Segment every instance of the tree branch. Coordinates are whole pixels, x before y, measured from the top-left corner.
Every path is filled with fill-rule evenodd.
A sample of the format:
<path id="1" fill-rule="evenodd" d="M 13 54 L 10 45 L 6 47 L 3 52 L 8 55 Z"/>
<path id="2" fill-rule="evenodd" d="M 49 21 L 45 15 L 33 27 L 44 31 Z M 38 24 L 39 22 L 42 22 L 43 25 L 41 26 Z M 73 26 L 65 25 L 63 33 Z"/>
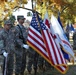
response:
<path id="1" fill-rule="evenodd" d="M 19 9 L 20 8 L 28 10 L 33 12 L 37 12 L 37 11 L 32 9 L 20 7 L 21 6 L 17 6 L 13 9 L 18 8 Z M 42 14 L 38 12 L 39 16 L 40 15 Z"/>

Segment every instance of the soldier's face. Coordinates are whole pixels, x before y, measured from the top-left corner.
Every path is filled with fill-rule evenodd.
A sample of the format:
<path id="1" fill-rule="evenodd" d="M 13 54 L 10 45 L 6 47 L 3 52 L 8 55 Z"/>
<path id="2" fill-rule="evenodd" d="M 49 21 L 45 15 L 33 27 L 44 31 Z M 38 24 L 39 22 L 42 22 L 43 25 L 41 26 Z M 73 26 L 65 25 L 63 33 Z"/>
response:
<path id="1" fill-rule="evenodd" d="M 20 19 L 19 21 L 22 25 L 24 23 L 25 19 Z"/>
<path id="2" fill-rule="evenodd" d="M 12 25 L 8 24 L 6 26 L 5 24 L 5 29 L 8 30 L 12 27 L 10 26 Z"/>

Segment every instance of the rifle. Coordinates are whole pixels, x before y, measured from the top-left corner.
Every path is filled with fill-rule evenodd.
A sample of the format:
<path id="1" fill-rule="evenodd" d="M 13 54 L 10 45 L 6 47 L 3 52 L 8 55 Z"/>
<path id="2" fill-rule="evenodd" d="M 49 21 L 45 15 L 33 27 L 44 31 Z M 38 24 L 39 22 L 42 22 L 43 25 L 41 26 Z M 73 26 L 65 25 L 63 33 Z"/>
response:
<path id="1" fill-rule="evenodd" d="M 3 75 L 7 75 L 7 60 L 8 56 L 4 58 L 4 62 L 3 69 Z"/>

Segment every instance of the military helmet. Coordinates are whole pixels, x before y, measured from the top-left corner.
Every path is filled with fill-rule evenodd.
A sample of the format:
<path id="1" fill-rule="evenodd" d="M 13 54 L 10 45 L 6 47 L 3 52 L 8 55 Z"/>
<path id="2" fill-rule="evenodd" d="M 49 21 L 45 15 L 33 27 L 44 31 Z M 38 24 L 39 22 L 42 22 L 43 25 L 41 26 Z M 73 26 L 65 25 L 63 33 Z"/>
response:
<path id="1" fill-rule="evenodd" d="M 5 20 L 4 23 L 4 25 L 8 25 L 6 24 L 11 25 L 12 25 L 12 22 L 9 20 Z"/>

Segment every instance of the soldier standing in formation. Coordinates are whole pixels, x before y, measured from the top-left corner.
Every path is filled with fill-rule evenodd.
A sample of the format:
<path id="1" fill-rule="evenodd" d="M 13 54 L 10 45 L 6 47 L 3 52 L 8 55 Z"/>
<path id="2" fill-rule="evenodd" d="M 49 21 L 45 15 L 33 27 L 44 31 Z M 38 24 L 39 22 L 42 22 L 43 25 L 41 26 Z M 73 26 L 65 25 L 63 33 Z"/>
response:
<path id="1" fill-rule="evenodd" d="M 20 15 L 18 17 L 17 15 L 17 20 L 19 24 L 15 27 L 17 35 L 16 33 L 16 36 L 20 39 L 15 41 L 19 42 L 18 43 L 18 45 L 16 47 L 16 51 L 17 51 L 15 55 L 16 55 L 16 63 L 15 66 L 16 64 L 15 73 L 17 75 L 24 75 L 24 73 L 26 66 L 26 50 L 30 47 L 26 44 L 27 38 L 27 34 L 28 36 L 27 30 L 23 25 L 23 24 L 25 20 L 24 16 Z"/>
<path id="2" fill-rule="evenodd" d="M 37 69 L 38 57 L 39 56 L 37 52 L 35 51 L 30 47 L 28 53 L 28 58 L 27 69 L 30 75 L 32 70 L 32 66 L 33 64 L 34 74 L 36 75 Z"/>
<path id="3" fill-rule="evenodd" d="M 76 30 L 73 34 L 73 39 L 72 37 L 73 41 L 73 50 L 76 50 Z"/>
<path id="4" fill-rule="evenodd" d="M 14 59 L 15 45 L 15 41 L 16 37 L 15 36 L 15 32 L 13 28 L 12 30 L 12 24 L 10 20 L 6 20 L 4 23 L 4 27 L 3 30 L 0 31 L 0 49 L 3 55 L 5 60 L 6 60 L 7 57 L 7 62 L 3 65 L 7 64 L 6 65 L 8 66 L 5 68 L 5 66 L 3 68 L 3 74 L 4 74 L 6 68 L 6 71 L 6 75 L 12 75 L 13 73 Z"/>

